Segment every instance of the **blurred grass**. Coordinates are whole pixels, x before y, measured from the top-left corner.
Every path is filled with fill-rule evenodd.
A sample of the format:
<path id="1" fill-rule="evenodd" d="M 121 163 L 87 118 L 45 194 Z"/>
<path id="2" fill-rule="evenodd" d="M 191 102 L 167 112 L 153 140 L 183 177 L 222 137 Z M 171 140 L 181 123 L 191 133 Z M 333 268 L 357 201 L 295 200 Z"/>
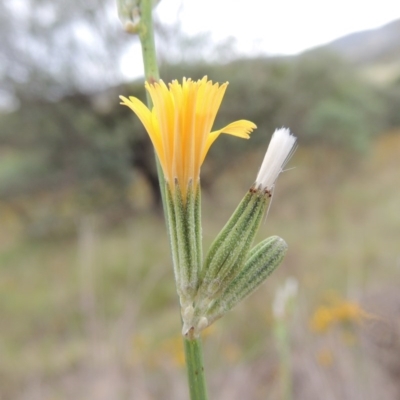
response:
<path id="1" fill-rule="evenodd" d="M 140 198 L 141 211 L 111 229 L 103 227 L 100 216 L 89 215 L 76 222 L 77 235 L 63 239 L 41 240 L 18 236 L 9 239 L 3 226 L 0 260 L 0 399 L 7 399 L 154 399 L 180 399 L 186 396 L 179 331 L 180 325 L 168 245 L 163 219 L 145 210 L 146 201 Z M 220 389 L 220 399 L 233 398 L 224 387 L 246 363 L 249 369 L 269 357 L 263 369 L 274 365 L 271 305 L 272 297 L 278 285 L 289 275 L 297 278 L 300 284 L 294 339 L 304 347 L 311 346 L 315 334 L 308 330 L 308 322 L 314 310 L 332 290 L 344 298 L 359 299 L 371 289 L 399 283 L 400 256 L 399 237 L 400 216 L 399 209 L 400 133 L 394 132 L 380 138 L 366 157 L 359 161 L 339 152 L 318 147 L 299 148 L 289 166 L 294 168 L 280 176 L 267 221 L 260 230 L 258 240 L 273 234 L 281 235 L 289 243 L 289 251 L 283 264 L 264 287 L 211 328 L 206 338 L 206 362 L 213 390 Z M 235 160 L 229 172 L 220 177 L 210 193 L 203 196 L 203 235 L 206 249 L 253 181 L 263 156 L 263 149 Z M 254 383 L 259 389 L 251 398 L 265 398 L 268 381 Z M 329 363 L 333 363 L 330 351 L 322 346 L 321 354 L 329 354 Z M 139 188 L 133 192 L 147 193 Z M 271 398 L 277 398 L 272 390 Z"/>

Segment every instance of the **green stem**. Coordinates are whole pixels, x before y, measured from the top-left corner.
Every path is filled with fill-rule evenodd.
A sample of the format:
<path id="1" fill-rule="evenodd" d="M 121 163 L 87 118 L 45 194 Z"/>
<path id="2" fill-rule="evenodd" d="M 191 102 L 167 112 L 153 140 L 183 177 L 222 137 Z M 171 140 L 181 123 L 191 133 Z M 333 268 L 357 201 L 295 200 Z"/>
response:
<path id="1" fill-rule="evenodd" d="M 288 329 L 286 325 L 286 321 L 280 318 L 278 318 L 275 323 L 275 332 L 276 338 L 278 342 L 278 347 L 280 363 L 280 381 L 281 395 L 283 400 L 292 400 L 292 384 L 291 371 L 290 348 L 290 342 Z"/>
<path id="2" fill-rule="evenodd" d="M 140 0 L 140 15 L 139 36 L 141 44 L 145 75 L 145 80 L 150 83 L 154 83 L 160 79 L 156 55 L 154 35 L 154 29 L 152 15 L 152 0 Z M 163 207 L 164 215 L 167 216 L 165 185 L 165 180 L 161 166 L 157 156 L 155 156 L 158 176 Z M 152 106 L 151 98 L 146 91 L 147 103 L 150 110 Z"/>
<path id="3" fill-rule="evenodd" d="M 139 37 L 141 42 L 142 48 L 142 53 L 145 71 L 145 75 L 146 79 L 149 83 L 154 83 L 160 79 L 157 62 L 156 55 L 155 43 L 154 38 L 154 31 L 152 15 L 152 0 L 140 0 L 140 14 Z"/>
<path id="4" fill-rule="evenodd" d="M 140 15 L 139 36 L 141 43 L 145 74 L 146 82 L 153 83 L 159 80 L 159 74 L 156 55 L 154 36 L 154 30 L 152 16 L 152 0 L 140 0 L 139 6 L 140 8 Z M 188 338 L 184 337 L 184 344 L 191 400 L 207 400 L 207 396 L 204 371 L 201 340 L 196 338 Z M 168 211 L 166 203 L 166 188 L 164 175 L 157 156 L 156 157 L 156 162 L 164 213 L 168 225 Z M 147 92 L 147 99 L 148 107 L 152 108 L 152 102 L 150 97 Z"/>
<path id="5" fill-rule="evenodd" d="M 208 400 L 206 385 L 203 362 L 202 349 L 202 344 L 200 338 L 188 338 L 184 337 L 184 343 L 185 353 L 189 383 L 190 397 L 191 400 Z"/>

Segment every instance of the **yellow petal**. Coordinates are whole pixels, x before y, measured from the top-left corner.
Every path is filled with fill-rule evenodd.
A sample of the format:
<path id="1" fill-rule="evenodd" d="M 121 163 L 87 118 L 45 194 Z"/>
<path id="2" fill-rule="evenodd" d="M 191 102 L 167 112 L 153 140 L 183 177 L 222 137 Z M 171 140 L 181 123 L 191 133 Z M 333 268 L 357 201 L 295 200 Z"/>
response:
<path id="1" fill-rule="evenodd" d="M 194 170 L 199 171 L 204 160 L 205 154 L 203 155 L 206 144 L 213 124 L 224 94 L 228 84 L 224 82 L 221 86 L 217 83 L 213 84 L 212 81 L 206 81 L 203 77 L 202 84 L 200 87 L 199 94 L 196 106 L 196 131 L 195 148 L 198 149 L 194 156 Z"/>
<path id="2" fill-rule="evenodd" d="M 170 175 L 172 168 L 174 157 L 174 143 L 175 121 L 175 107 L 172 95 L 168 88 L 161 79 L 157 84 L 157 82 L 151 85 L 146 82 L 146 88 L 151 96 L 153 101 L 154 106 L 153 111 L 159 124 L 159 128 L 160 136 L 162 141 L 165 160 L 165 165 L 168 166 L 168 172 L 164 171 L 167 179 L 173 178 Z"/>
<path id="3" fill-rule="evenodd" d="M 144 126 L 149 135 L 161 163 L 165 165 L 165 158 L 163 150 L 163 146 L 162 142 L 159 128 L 158 123 L 155 119 L 153 113 L 149 110 L 145 104 L 138 99 L 132 96 L 128 100 L 125 96 L 120 96 L 121 104 L 126 106 L 130 108 L 138 117 Z"/>
<path id="4" fill-rule="evenodd" d="M 246 139 L 250 139 L 250 134 L 257 126 L 250 121 L 246 120 L 239 120 L 230 124 L 219 130 L 211 132 L 208 136 L 206 142 L 203 152 L 201 162 L 202 163 L 210 147 L 213 143 L 218 137 L 222 133 L 229 134 L 235 136 Z"/>
<path id="5" fill-rule="evenodd" d="M 226 83 L 220 85 L 217 83 L 212 86 L 213 92 L 209 99 L 206 100 L 210 103 L 207 108 L 211 111 L 206 125 L 205 128 L 210 132 L 221 104 L 223 98 L 228 85 L 227 81 Z"/>
<path id="6" fill-rule="evenodd" d="M 151 116 L 151 112 L 143 102 L 136 98 L 131 96 L 128 100 L 125 96 L 119 96 L 121 100 L 122 100 L 120 104 L 124 105 L 130 108 L 138 117 L 140 119 L 146 130 L 150 135 L 150 131 L 152 131 Z"/>
<path id="7" fill-rule="evenodd" d="M 253 130 L 257 128 L 257 127 L 253 122 L 246 120 L 238 120 L 226 126 L 219 131 L 222 133 L 224 133 L 243 138 L 248 139 L 250 138 L 250 134 Z"/>

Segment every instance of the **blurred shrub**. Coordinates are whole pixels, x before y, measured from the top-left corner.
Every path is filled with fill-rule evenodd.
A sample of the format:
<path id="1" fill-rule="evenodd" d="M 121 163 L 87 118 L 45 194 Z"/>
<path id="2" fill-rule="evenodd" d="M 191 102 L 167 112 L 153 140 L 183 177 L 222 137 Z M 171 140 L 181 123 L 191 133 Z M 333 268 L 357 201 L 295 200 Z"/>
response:
<path id="1" fill-rule="evenodd" d="M 336 146 L 349 150 L 365 150 L 371 142 L 371 138 L 381 132 L 386 124 L 385 104 L 383 95 L 373 86 L 360 78 L 357 72 L 337 57 L 323 51 L 318 51 L 307 54 L 299 58 L 296 64 L 297 68 L 294 84 L 294 110 L 303 108 L 303 115 L 296 120 L 299 127 L 299 134 L 304 136 L 307 140 Z M 296 101 L 297 93 L 300 93 Z M 302 104 L 298 104 L 299 99 Z M 296 121 L 292 122 L 296 125 Z"/>
<path id="2" fill-rule="evenodd" d="M 158 186 L 152 149 L 147 144 L 148 138 L 140 126 L 140 122 L 118 104 L 118 94 L 128 92 L 144 99 L 144 90 L 141 84 L 116 89 L 90 96 L 79 93 L 64 98 L 56 103 L 38 99 L 22 102 L 19 109 L 11 113 L 0 116 L 1 125 L 0 142 L 2 157 L 0 161 L 0 202 L 12 205 L 28 224 L 37 218 L 37 208 L 49 194 L 53 193 L 53 202 L 47 201 L 46 219 L 53 223 L 44 223 L 51 230 L 51 225 L 58 226 L 57 217 L 62 218 L 60 208 L 65 209 L 62 196 L 68 193 L 68 219 L 96 210 L 103 212 L 118 205 L 127 206 L 129 192 L 136 176 L 132 167 L 142 171 L 153 190 L 153 198 L 158 201 Z M 43 231 L 43 220 L 39 230 Z M 22 197 L 30 200 L 21 202 Z"/>
<path id="3" fill-rule="evenodd" d="M 342 148 L 351 151 L 355 150 L 360 151 L 367 149 L 372 137 L 382 131 L 388 124 L 385 97 L 383 93 L 361 78 L 356 70 L 335 55 L 321 50 L 304 54 L 298 57 L 238 60 L 226 65 L 176 65 L 164 68 L 163 76 L 167 80 L 189 76 L 196 80 L 207 74 L 212 79 L 220 82 L 229 81 L 230 84 L 215 125 L 219 127 L 235 119 L 245 118 L 253 121 L 259 126 L 246 148 L 262 145 L 266 146 L 266 135 L 270 136 L 276 127 L 287 126 L 298 136 L 302 143 L 318 143 Z M 234 154 L 243 150 L 243 144 L 232 138 L 217 142 L 212 151 L 223 164 Z"/>
<path id="4" fill-rule="evenodd" d="M 400 126 L 400 75 L 387 89 L 385 94 L 387 103 L 388 113 L 388 124 L 390 128 L 396 128 Z"/>
<path id="5" fill-rule="evenodd" d="M 255 148 L 266 148 L 268 139 L 276 127 L 287 126 L 297 135 L 302 144 L 315 143 L 339 147 L 348 151 L 365 150 L 373 137 L 388 125 L 397 123 L 394 111 L 389 120 L 384 102 L 399 95 L 383 93 L 361 79 L 355 70 L 337 57 L 325 52 L 315 51 L 296 57 L 264 59 L 240 59 L 225 65 L 192 64 L 164 65 L 160 74 L 166 82 L 186 76 L 197 79 L 207 75 L 216 82 L 231 82 L 215 123 L 215 129 L 235 120 L 244 118 L 254 121 L 259 127 L 247 143 L 228 136 L 216 142 L 211 151 L 208 162 L 215 165 L 211 173 L 204 172 L 202 179 L 205 189 L 215 178 L 217 173 L 228 166 L 239 153 Z M 38 95 L 20 99 L 20 109 L 1 116 L 0 145 L 4 152 L 18 153 L 20 160 L 24 159 L 24 168 L 14 168 L 14 172 L 4 178 L 4 162 L 0 169 L 0 200 L 12 199 L 22 194 L 33 194 L 45 190 L 56 191 L 73 186 L 83 199 L 83 207 L 90 208 L 97 205 L 105 206 L 107 202 L 125 201 L 128 189 L 135 177 L 135 171 L 140 171 L 150 185 L 155 205 L 159 204 L 158 185 L 151 143 L 138 119 L 128 110 L 118 104 L 118 94 L 137 96 L 144 100 L 144 91 L 142 81 L 120 86 L 92 94 L 76 93 L 55 101 L 45 100 Z M 116 196 L 103 196 L 103 187 L 108 187 Z"/>

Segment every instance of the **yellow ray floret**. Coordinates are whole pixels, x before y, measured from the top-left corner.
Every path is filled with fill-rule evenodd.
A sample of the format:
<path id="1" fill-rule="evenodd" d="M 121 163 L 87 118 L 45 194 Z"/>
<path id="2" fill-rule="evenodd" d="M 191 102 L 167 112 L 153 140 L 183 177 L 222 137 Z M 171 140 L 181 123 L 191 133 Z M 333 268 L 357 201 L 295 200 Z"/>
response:
<path id="1" fill-rule="evenodd" d="M 153 104 L 151 112 L 138 98 L 120 96 L 122 103 L 132 109 L 141 121 L 147 131 L 154 146 L 162 167 L 166 180 L 171 183 L 176 178 L 184 191 L 191 179 L 196 186 L 201 166 L 210 147 L 220 134 L 224 133 L 239 137 L 248 139 L 250 134 L 256 127 L 255 123 L 245 120 L 236 121 L 221 129 L 211 132 L 214 121 L 227 87 L 227 83 L 221 84 L 213 83 L 205 78 L 195 81 L 184 78 L 182 84 L 175 80 L 167 86 L 162 80 L 152 85 L 146 82 L 145 86 L 151 97 Z"/>

